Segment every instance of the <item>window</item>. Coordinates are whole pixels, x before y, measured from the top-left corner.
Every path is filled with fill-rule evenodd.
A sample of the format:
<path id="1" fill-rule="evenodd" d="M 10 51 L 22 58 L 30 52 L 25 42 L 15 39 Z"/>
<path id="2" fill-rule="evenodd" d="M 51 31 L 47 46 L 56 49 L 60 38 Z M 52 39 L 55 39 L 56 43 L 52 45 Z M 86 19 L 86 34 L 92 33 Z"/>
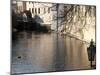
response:
<path id="1" fill-rule="evenodd" d="M 34 8 L 32 8 L 32 13 L 34 13 Z"/>
<path id="2" fill-rule="evenodd" d="M 37 14 L 37 9 L 35 7 L 35 14 Z"/>
<path id="3" fill-rule="evenodd" d="M 48 8 L 48 13 L 50 13 L 50 8 Z"/>
<path id="4" fill-rule="evenodd" d="M 40 8 L 38 8 L 38 12 L 40 15 Z"/>
<path id="5" fill-rule="evenodd" d="M 44 15 L 46 13 L 46 9 L 44 7 Z"/>

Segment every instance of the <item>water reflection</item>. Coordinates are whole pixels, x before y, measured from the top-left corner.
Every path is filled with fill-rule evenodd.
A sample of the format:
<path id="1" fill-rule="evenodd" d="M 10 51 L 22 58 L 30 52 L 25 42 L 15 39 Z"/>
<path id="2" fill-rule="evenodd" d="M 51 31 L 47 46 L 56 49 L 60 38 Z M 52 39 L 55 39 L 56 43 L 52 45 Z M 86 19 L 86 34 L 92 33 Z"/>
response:
<path id="1" fill-rule="evenodd" d="M 12 44 L 12 73 L 29 73 L 40 72 L 57 71 L 69 70 L 84 69 L 88 69 L 90 68 L 89 65 L 87 54 L 86 48 L 86 44 L 81 41 L 77 40 L 77 39 L 66 36 L 60 36 L 62 35 L 51 33 L 53 34 L 35 34 L 31 32 L 21 32 L 17 34 L 17 38 Z M 18 58 L 19 57 L 21 58 Z"/>

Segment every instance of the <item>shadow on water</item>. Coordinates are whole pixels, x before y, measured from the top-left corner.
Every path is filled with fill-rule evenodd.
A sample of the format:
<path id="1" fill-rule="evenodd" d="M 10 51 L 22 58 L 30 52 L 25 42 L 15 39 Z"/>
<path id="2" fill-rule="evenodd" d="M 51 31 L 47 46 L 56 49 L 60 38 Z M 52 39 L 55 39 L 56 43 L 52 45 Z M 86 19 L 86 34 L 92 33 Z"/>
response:
<path id="1" fill-rule="evenodd" d="M 56 41 L 55 54 L 54 60 L 55 66 L 55 71 L 64 71 L 65 67 L 65 51 L 66 47 L 65 49 L 64 39 L 62 38 L 65 38 L 58 35 L 60 34 L 56 34 L 56 40 L 54 41 Z"/>

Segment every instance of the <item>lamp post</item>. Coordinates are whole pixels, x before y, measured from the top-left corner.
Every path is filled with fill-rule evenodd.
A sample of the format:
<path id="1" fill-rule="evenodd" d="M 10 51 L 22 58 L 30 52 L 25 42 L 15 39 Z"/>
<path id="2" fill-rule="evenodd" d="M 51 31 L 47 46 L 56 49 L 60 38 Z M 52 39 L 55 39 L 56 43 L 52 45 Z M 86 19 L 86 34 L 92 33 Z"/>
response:
<path id="1" fill-rule="evenodd" d="M 56 29 L 57 27 L 57 33 L 58 31 L 58 18 L 59 12 L 58 14 L 59 10 L 58 12 L 59 5 L 58 3 L 56 7 L 57 11 L 57 25 Z"/>
<path id="2" fill-rule="evenodd" d="M 96 46 L 94 44 L 93 40 L 91 40 L 90 45 L 87 49 L 88 55 L 88 60 L 89 58 L 91 68 L 93 68 L 93 63 L 96 52 Z"/>

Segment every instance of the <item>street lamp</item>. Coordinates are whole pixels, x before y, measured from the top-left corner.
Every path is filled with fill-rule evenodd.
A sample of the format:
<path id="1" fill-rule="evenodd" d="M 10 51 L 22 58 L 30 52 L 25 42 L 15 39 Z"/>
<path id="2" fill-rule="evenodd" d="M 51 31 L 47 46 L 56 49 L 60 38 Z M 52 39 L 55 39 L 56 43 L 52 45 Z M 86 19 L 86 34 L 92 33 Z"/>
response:
<path id="1" fill-rule="evenodd" d="M 91 40 L 90 45 L 87 49 L 88 55 L 88 60 L 90 61 L 90 65 L 92 69 L 93 68 L 93 64 L 92 63 L 94 60 L 96 53 L 96 46 L 94 44 L 93 40 Z"/>

